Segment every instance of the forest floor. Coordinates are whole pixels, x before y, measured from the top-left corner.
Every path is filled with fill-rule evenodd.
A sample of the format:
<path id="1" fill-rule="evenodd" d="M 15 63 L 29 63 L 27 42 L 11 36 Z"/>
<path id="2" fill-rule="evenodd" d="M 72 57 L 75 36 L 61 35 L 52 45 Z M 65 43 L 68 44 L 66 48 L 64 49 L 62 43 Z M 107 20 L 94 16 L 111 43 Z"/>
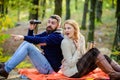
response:
<path id="1" fill-rule="evenodd" d="M 97 28 L 95 31 L 95 35 L 96 47 L 100 48 L 104 48 L 104 52 L 105 51 L 109 50 L 108 51 L 107 53 L 110 51 L 111 47 L 113 41 L 112 41 L 114 37 L 113 36 L 109 37 L 111 35 L 107 34 L 106 33 L 106 32 L 110 32 L 110 31 L 114 32 L 112 28 L 109 28 L 108 30 L 108 26 L 104 25 L 103 24 L 101 28 Z M 12 55 L 14 52 L 18 47 L 21 42 L 24 42 L 22 41 L 17 41 L 15 42 L 12 38 L 11 36 L 9 39 L 7 39 L 3 45 L 4 53 Z M 14 28 L 10 29 L 6 31 L 5 30 L 5 34 L 17 34 L 26 35 L 27 33 L 28 27 L 28 23 L 25 23 L 21 22 L 23 23 L 18 23 L 18 25 Z M 21 75 L 18 74 L 16 69 L 14 70 L 13 70 L 10 74 L 8 78 L 8 80 L 22 80 L 18 77 Z M 45 28 L 46 27 L 41 27 L 41 26 L 40 24 L 38 31 L 38 33 L 44 30 Z M 84 36 L 85 35 L 86 38 L 87 31 L 85 31 L 81 30 L 81 34 L 82 32 Z"/>

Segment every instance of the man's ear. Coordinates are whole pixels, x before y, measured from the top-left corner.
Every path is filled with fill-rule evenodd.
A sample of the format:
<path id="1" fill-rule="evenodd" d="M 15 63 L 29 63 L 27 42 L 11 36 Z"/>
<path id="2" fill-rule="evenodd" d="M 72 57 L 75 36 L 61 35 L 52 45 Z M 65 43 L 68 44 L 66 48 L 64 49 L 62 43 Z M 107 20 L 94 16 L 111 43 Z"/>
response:
<path id="1" fill-rule="evenodd" d="M 58 22 L 58 27 L 56 28 L 60 28 L 61 26 Z"/>

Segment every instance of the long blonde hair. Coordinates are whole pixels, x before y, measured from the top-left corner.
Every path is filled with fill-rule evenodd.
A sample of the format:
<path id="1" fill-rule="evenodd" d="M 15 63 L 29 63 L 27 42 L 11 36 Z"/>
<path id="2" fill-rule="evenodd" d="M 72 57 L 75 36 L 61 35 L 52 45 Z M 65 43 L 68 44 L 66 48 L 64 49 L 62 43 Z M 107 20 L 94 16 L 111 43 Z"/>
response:
<path id="1" fill-rule="evenodd" d="M 75 30 L 73 38 L 74 40 L 78 41 L 78 39 L 79 39 L 81 34 L 80 31 L 78 23 L 74 20 L 70 19 L 68 20 L 66 20 L 63 27 L 64 28 L 66 23 L 67 24 L 68 24 L 72 26 Z"/>

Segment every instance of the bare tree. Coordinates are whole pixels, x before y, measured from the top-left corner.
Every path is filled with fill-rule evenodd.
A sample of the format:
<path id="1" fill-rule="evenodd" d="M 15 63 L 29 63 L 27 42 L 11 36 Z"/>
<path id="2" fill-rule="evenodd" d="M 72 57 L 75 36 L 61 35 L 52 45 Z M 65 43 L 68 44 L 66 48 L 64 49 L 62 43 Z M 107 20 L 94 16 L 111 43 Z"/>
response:
<path id="1" fill-rule="evenodd" d="M 30 10 L 29 19 L 36 19 L 37 21 L 38 17 L 38 12 L 39 0 L 32 0 L 32 4 L 33 4 L 32 8 Z M 34 31 L 35 33 L 36 34 L 37 34 L 38 28 L 37 26 Z"/>
<path id="2" fill-rule="evenodd" d="M 113 9 L 115 5 L 114 1 L 116 0 L 112 0 L 112 7 Z"/>
<path id="3" fill-rule="evenodd" d="M 102 22 L 101 18 L 102 16 L 102 8 L 103 0 L 97 0 L 96 11 L 96 16 L 97 22 Z"/>
<path id="4" fill-rule="evenodd" d="M 96 0 L 90 0 L 90 11 L 89 20 L 90 24 L 89 22 L 88 36 L 88 42 L 94 41 L 94 36 L 95 22 L 95 10 Z"/>
<path id="5" fill-rule="evenodd" d="M 76 4 L 78 4 L 78 0 L 75 0 L 75 9 L 77 10 L 78 9 L 78 5 Z"/>
<path id="6" fill-rule="evenodd" d="M 115 49 L 119 51 L 120 51 L 120 0 L 117 0 L 116 4 L 117 2 L 116 11 L 117 24 L 116 32 L 113 45 L 113 49 Z"/>
<path id="7" fill-rule="evenodd" d="M 32 0 L 32 4 L 33 4 L 32 8 L 30 10 L 29 19 L 38 19 L 38 10 L 39 0 Z"/>
<path id="8" fill-rule="evenodd" d="M 42 13 L 42 20 L 45 16 L 46 8 L 46 0 L 41 0 Z"/>
<path id="9" fill-rule="evenodd" d="M 1 15 L 0 16 L 1 17 L 8 13 L 8 8 L 7 7 L 8 1 L 2 0 L 0 2 L 1 2 L 0 7 L 0 14 L 3 14 Z"/>
<path id="10" fill-rule="evenodd" d="M 86 29 L 86 20 L 88 9 L 88 4 L 89 0 L 85 0 L 84 7 L 83 15 L 82 19 L 82 23 L 81 27 L 82 29 Z"/>
<path id="11" fill-rule="evenodd" d="M 56 14 L 60 16 L 62 16 L 62 0 L 55 0 L 55 7 L 54 14 Z"/>
<path id="12" fill-rule="evenodd" d="M 66 20 L 69 19 L 70 19 L 70 0 L 66 0 Z"/>

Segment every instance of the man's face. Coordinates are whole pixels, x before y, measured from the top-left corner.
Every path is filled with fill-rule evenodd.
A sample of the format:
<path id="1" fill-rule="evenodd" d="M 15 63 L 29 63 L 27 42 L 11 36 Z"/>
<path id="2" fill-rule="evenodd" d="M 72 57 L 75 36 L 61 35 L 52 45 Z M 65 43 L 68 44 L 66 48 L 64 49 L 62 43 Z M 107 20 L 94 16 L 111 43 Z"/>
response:
<path id="1" fill-rule="evenodd" d="M 59 25 L 57 20 L 52 18 L 49 18 L 48 22 L 47 23 L 47 28 L 46 29 L 48 33 L 50 33 L 54 31 L 58 28 Z"/>

